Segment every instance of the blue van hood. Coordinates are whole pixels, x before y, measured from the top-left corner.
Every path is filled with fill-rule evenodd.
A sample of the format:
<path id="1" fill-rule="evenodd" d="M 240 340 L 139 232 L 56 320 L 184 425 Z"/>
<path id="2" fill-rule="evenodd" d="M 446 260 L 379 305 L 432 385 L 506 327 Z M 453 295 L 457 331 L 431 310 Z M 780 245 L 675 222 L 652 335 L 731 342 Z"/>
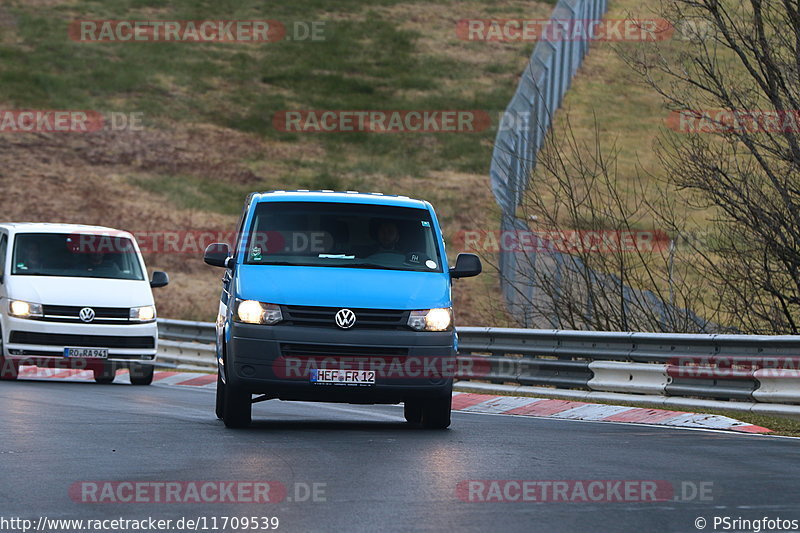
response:
<path id="1" fill-rule="evenodd" d="M 405 310 L 450 307 L 451 303 L 449 274 L 438 273 L 328 267 L 310 267 L 247 265 L 239 264 L 236 279 L 235 295 L 240 298 L 287 305 L 389 309 L 400 309 Z"/>

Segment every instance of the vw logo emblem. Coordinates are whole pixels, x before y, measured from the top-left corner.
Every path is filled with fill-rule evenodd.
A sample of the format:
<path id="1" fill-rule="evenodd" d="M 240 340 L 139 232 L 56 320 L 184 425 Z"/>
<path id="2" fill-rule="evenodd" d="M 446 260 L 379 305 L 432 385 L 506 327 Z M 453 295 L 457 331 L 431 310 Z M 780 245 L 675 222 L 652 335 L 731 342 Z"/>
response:
<path id="1" fill-rule="evenodd" d="M 95 317 L 95 311 L 91 308 L 86 307 L 81 309 L 79 313 L 79 317 L 83 322 L 88 323 L 93 321 Z"/>
<path id="2" fill-rule="evenodd" d="M 341 309 L 336 313 L 335 317 L 335 321 L 337 326 L 343 329 L 348 329 L 354 326 L 356 322 L 356 315 L 352 310 L 348 309 Z"/>

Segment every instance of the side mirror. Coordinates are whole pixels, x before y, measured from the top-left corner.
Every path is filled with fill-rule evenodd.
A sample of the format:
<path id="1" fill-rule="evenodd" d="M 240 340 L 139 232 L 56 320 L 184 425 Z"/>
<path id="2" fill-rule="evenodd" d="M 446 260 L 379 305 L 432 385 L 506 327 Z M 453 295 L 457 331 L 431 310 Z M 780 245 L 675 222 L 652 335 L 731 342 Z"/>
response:
<path id="1" fill-rule="evenodd" d="M 208 265 L 227 268 L 230 257 L 230 250 L 228 244 L 222 243 L 215 243 L 209 245 L 206 249 L 204 255 L 204 262 Z"/>
<path id="2" fill-rule="evenodd" d="M 460 253 L 457 257 L 455 266 L 450 269 L 450 274 L 451 278 L 463 278 L 476 276 L 482 272 L 482 265 L 480 259 L 477 255 L 469 253 Z"/>
<path id="3" fill-rule="evenodd" d="M 154 271 L 151 279 L 149 283 L 151 288 L 157 288 L 166 286 L 169 282 L 169 277 L 167 273 L 162 271 Z"/>

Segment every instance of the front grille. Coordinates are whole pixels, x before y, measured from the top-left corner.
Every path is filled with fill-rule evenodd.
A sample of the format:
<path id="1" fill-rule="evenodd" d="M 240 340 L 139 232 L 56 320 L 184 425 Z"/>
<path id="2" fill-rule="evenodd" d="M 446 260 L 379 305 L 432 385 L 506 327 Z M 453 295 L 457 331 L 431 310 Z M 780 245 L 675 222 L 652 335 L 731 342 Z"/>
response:
<path id="1" fill-rule="evenodd" d="M 150 336 L 121 336 L 99 335 L 56 334 L 22 331 L 14 331 L 10 332 L 9 344 L 22 344 L 41 345 L 65 347 L 69 346 L 76 347 L 151 349 L 155 347 L 155 338 Z"/>
<path id="2" fill-rule="evenodd" d="M 373 357 L 396 356 L 408 356 L 408 348 L 388 347 L 379 347 L 313 344 L 283 343 L 280 344 L 281 354 L 285 357 Z"/>
<path id="3" fill-rule="evenodd" d="M 399 310 L 365 309 L 349 308 L 356 314 L 356 322 L 352 329 L 406 329 L 409 311 Z M 335 321 L 335 314 L 342 308 L 334 307 L 290 306 L 282 306 L 282 313 L 285 321 L 294 325 L 337 328 Z"/>
<path id="4" fill-rule="evenodd" d="M 89 323 L 94 324 L 128 324 L 132 322 L 129 320 L 130 308 L 101 307 L 81 306 L 43 305 L 43 316 L 40 320 L 55 322 L 78 322 L 82 323 L 79 316 L 80 310 L 86 307 L 93 309 L 95 313 L 95 318 Z"/>

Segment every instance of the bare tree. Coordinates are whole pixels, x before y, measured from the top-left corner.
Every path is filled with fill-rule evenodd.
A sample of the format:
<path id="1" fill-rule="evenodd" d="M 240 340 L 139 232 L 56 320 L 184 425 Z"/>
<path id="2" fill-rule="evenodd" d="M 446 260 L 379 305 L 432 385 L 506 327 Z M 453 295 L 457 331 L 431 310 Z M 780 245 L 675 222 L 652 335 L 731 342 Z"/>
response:
<path id="1" fill-rule="evenodd" d="M 741 331 L 759 333 L 800 333 L 800 139 L 800 86 L 797 81 L 800 70 L 800 11 L 796 0 L 771 1 L 751 0 L 740 4 L 713 0 L 665 0 L 662 15 L 692 38 L 677 54 L 668 54 L 658 47 L 642 47 L 625 58 L 646 84 L 662 95 L 669 109 L 678 114 L 678 133 L 665 133 L 657 150 L 672 189 L 681 192 L 687 206 L 705 212 L 713 225 L 715 237 L 709 246 L 693 246 L 694 274 L 713 286 L 724 323 Z M 674 220 L 661 216 L 661 222 L 677 230 Z"/>
<path id="2" fill-rule="evenodd" d="M 515 266 L 498 271 L 510 272 L 515 282 L 506 284 L 512 291 L 512 314 L 522 326 L 599 330 L 692 332 L 707 331 L 717 310 L 704 303 L 702 279 L 688 275 L 687 263 L 692 259 L 674 245 L 667 233 L 654 228 L 653 204 L 645 199 L 659 195 L 651 191 L 652 183 L 637 176 L 623 181 L 617 174 L 617 149 L 613 146 L 602 146 L 596 125 L 593 144 L 580 143 L 575 137 L 568 116 L 562 122 L 563 130 L 552 130 L 538 156 L 536 166 L 516 220 L 509 224 L 518 228 L 498 239 L 506 261 L 513 261 Z M 706 319 L 701 319 L 690 310 L 702 309 Z M 670 216 L 677 226 L 677 210 Z M 532 231 L 523 230 L 528 224 Z"/>

